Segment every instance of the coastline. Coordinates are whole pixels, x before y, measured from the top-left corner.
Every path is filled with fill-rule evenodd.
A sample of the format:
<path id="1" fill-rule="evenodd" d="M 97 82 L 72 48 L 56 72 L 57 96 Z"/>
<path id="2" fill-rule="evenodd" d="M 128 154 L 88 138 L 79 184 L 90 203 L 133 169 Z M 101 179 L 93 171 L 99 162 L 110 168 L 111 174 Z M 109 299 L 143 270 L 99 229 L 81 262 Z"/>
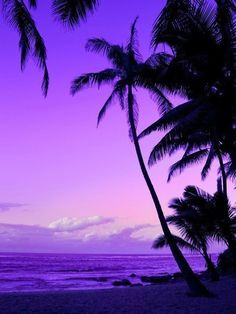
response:
<path id="1" fill-rule="evenodd" d="M 80 254 L 71 254 L 63 256 L 56 254 L 47 254 L 24 253 L 20 254 L 8 254 L 0 255 L 1 262 L 0 279 L 0 292 L 43 291 L 73 290 L 104 289 L 112 288 L 113 284 L 117 286 L 141 285 L 146 285 L 153 283 L 172 281 L 175 279 L 179 280 L 182 276 L 179 273 L 178 267 L 172 256 L 168 254 L 154 255 L 108 255 L 100 254 L 96 255 Z M 191 254 L 186 256 L 195 273 L 201 275 L 205 269 L 204 261 L 200 255 Z M 216 255 L 213 259 L 216 260 Z"/>
<path id="2" fill-rule="evenodd" d="M 201 314 L 216 313 L 236 313 L 236 276 L 232 275 L 222 277 L 220 281 L 215 283 L 208 281 L 204 281 L 209 290 L 216 295 L 214 298 L 199 298 L 187 296 L 188 288 L 183 280 L 140 287 L 128 287 L 107 289 L 95 290 L 59 291 L 51 292 L 47 291 L 37 292 L 28 292 L 0 293 L 0 313 L 14 314 L 19 313 L 73 313 L 88 314 L 102 313 L 113 314 L 124 313 L 145 314 L 143 313 L 158 314 L 184 313 L 198 314 L 201 310 Z"/>

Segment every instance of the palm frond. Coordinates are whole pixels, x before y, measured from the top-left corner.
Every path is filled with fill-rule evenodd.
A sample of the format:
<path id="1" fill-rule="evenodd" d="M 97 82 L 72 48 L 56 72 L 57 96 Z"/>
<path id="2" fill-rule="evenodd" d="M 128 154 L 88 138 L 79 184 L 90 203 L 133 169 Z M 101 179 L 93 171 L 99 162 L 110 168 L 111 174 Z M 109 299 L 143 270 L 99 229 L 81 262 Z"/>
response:
<path id="1" fill-rule="evenodd" d="M 117 71 L 113 69 L 105 69 L 105 70 L 98 72 L 92 73 L 88 73 L 80 76 L 73 80 L 71 84 L 71 88 L 70 90 L 72 95 L 74 95 L 82 89 L 86 87 L 90 87 L 96 85 L 100 88 L 101 84 L 114 82 L 113 81 L 116 79 L 117 75 Z"/>
<path id="2" fill-rule="evenodd" d="M 163 159 L 167 155 L 172 156 L 176 152 L 181 149 L 185 150 L 189 148 L 189 143 L 191 143 L 191 149 L 192 151 L 204 149 L 208 149 L 207 147 L 209 143 L 209 138 L 204 136 L 200 137 L 196 134 L 196 136 L 188 135 L 194 132 L 194 125 L 187 126 L 180 122 L 179 124 L 174 127 L 168 132 L 164 135 L 162 139 L 154 146 L 149 157 L 149 165 L 151 166 L 155 164 L 159 160 Z M 186 155 L 184 153 L 184 158 Z"/>
<path id="3" fill-rule="evenodd" d="M 135 49 L 136 49 L 137 43 L 137 30 L 136 26 L 138 19 L 138 17 L 136 17 L 134 21 L 131 25 L 130 36 L 127 48 L 129 50 L 127 51 L 131 51 Z"/>
<path id="4" fill-rule="evenodd" d="M 94 12 L 94 11 L 97 7 L 99 3 L 99 0 L 53 0 L 52 9 L 53 9 L 53 13 L 59 21 L 60 21 L 64 24 L 70 27 L 74 27 L 79 24 L 82 22 L 80 21 L 86 21 L 89 12 Z"/>
<path id="5" fill-rule="evenodd" d="M 141 133 L 138 138 L 141 138 L 157 130 L 161 131 L 171 127 L 175 125 L 177 123 L 182 119 L 186 117 L 197 109 L 199 105 L 199 101 L 193 100 L 191 100 L 176 107 L 171 110 L 143 131 Z"/>
<path id="6" fill-rule="evenodd" d="M 91 52 L 100 53 L 106 56 L 111 63 L 117 68 L 122 68 L 127 58 L 127 57 L 124 50 L 122 46 L 109 44 L 109 42 L 102 38 L 92 38 L 87 41 L 86 48 L 86 50 Z"/>
<path id="7" fill-rule="evenodd" d="M 209 152 L 206 162 L 201 172 L 202 181 L 203 180 L 205 180 L 209 172 L 213 161 L 215 157 L 215 150 L 213 146 L 214 145 L 212 145 Z"/>
<path id="8" fill-rule="evenodd" d="M 195 246 L 181 238 L 181 237 L 174 235 L 172 235 L 176 243 L 180 248 L 185 249 L 192 251 L 200 251 Z M 169 247 L 168 241 L 167 240 L 165 236 L 166 235 L 160 235 L 153 243 L 152 248 L 156 249 L 160 249 L 165 247 Z"/>
<path id="9" fill-rule="evenodd" d="M 15 0 L 3 0 L 3 6 L 4 14 L 11 25 L 18 31 L 20 38 L 19 42 L 19 46 L 21 51 L 21 66 L 22 70 L 24 69 L 27 59 L 31 53 L 35 59 L 37 64 L 44 72 L 42 86 L 43 93 L 46 97 L 48 89 L 49 78 L 47 66 L 46 62 L 47 58 L 47 54 L 45 45 L 43 39 L 38 31 L 35 23 L 23 1 Z"/>
<path id="10" fill-rule="evenodd" d="M 97 53 L 101 53 L 104 55 L 108 56 L 111 50 L 113 49 L 114 45 L 110 44 L 109 42 L 102 38 L 92 38 L 88 40 L 85 47 L 87 51 L 91 51 Z"/>
<path id="11" fill-rule="evenodd" d="M 115 87 L 108 99 L 106 101 L 99 113 L 97 122 L 97 126 L 99 125 L 101 121 L 104 117 L 108 108 L 110 107 L 115 100 L 118 100 L 120 104 L 122 109 L 124 109 L 125 86 L 123 85 L 121 81 L 118 81 L 115 85 Z"/>
<path id="12" fill-rule="evenodd" d="M 150 92 L 151 96 L 155 103 L 157 103 L 158 107 L 158 110 L 161 116 L 165 115 L 173 109 L 173 105 L 169 99 L 165 96 L 161 90 L 154 86 L 148 89 Z"/>
<path id="13" fill-rule="evenodd" d="M 176 198 L 171 201 L 169 207 L 174 210 L 174 214 L 166 218 L 167 222 L 176 227 L 180 233 L 182 238 L 193 245 L 200 250 L 204 251 L 212 241 L 223 241 L 228 245 L 230 241 L 235 241 L 234 231 L 235 229 L 235 212 L 226 198 L 224 193 L 222 191 L 218 191 L 213 195 L 210 194 L 195 186 L 187 186 L 184 191 L 182 198 Z"/>
<path id="14" fill-rule="evenodd" d="M 191 244 L 198 249 L 201 250 L 201 249 L 203 245 L 207 246 L 208 239 L 207 234 L 203 228 L 201 228 L 201 221 L 194 211 L 188 206 L 183 213 L 181 212 L 183 208 L 179 209 L 179 213 L 176 214 L 166 218 L 169 223 L 177 228 L 182 238 L 186 241 Z"/>
<path id="15" fill-rule="evenodd" d="M 190 185 L 186 187 L 183 194 L 184 198 L 191 202 L 192 203 L 196 204 L 201 205 L 205 203 L 210 203 L 212 200 L 212 196 L 208 193 L 197 187 L 192 185 Z M 200 205 L 199 207 L 201 207 Z"/>
<path id="16" fill-rule="evenodd" d="M 165 68 L 170 65 L 170 64 L 174 57 L 173 56 L 173 55 L 163 52 L 157 52 L 159 53 L 154 53 L 145 61 L 145 65 L 146 64 L 154 68 L 158 68 L 159 69 L 160 67 Z"/>
<path id="17" fill-rule="evenodd" d="M 130 35 L 130 39 L 129 37 L 128 43 L 125 48 L 125 49 L 129 55 L 137 61 L 141 62 L 142 58 L 140 53 L 139 50 L 138 35 L 136 26 L 138 19 L 138 17 L 137 16 L 131 26 Z"/>
<path id="18" fill-rule="evenodd" d="M 116 92 L 113 91 L 109 97 L 106 101 L 99 113 L 97 121 L 97 126 L 99 125 L 101 121 L 104 117 L 106 113 L 107 109 L 108 109 L 115 99 L 116 95 Z"/>
<path id="19" fill-rule="evenodd" d="M 203 158 L 205 158 L 208 154 L 208 149 L 204 149 L 200 150 L 191 154 L 184 156 L 178 161 L 171 166 L 169 170 L 168 181 L 169 182 L 174 175 L 176 175 L 177 171 L 180 174 L 188 167 L 191 165 L 201 162 Z"/>

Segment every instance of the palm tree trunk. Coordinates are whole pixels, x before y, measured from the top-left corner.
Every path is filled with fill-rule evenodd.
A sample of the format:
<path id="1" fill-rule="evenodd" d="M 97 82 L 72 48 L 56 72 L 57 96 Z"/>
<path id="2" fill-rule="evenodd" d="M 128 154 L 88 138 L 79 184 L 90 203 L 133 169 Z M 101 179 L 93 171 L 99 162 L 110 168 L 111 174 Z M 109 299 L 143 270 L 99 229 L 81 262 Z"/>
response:
<path id="1" fill-rule="evenodd" d="M 137 156 L 141 170 L 150 193 L 156 209 L 163 232 L 166 237 L 173 255 L 177 264 L 181 271 L 190 289 L 191 293 L 197 296 L 209 296 L 210 294 L 206 287 L 204 286 L 194 273 L 180 250 L 175 241 L 170 231 L 168 226 L 163 212 L 158 198 L 150 178 L 148 173 L 143 159 L 142 154 L 137 135 L 133 111 L 133 98 L 132 87 L 130 84 L 128 87 L 128 116 L 131 129 L 131 132 Z"/>
<path id="2" fill-rule="evenodd" d="M 219 161 L 221 172 L 223 187 L 223 191 L 226 201 L 228 201 L 227 188 L 227 177 L 225 171 L 222 155 L 221 154 L 217 144 L 215 143 L 215 148 L 217 156 Z M 228 247 L 232 253 L 236 262 L 236 239 L 233 233 L 230 232 L 230 228 L 228 228 L 228 234 L 226 237 L 226 243 Z M 228 223 L 230 226 L 230 219 L 231 218 L 227 217 Z"/>
<path id="3" fill-rule="evenodd" d="M 225 171 L 223 159 L 221 154 L 218 148 L 219 147 L 215 147 L 217 156 L 220 166 L 220 170 L 222 179 L 223 187 L 223 192 L 226 198 L 227 199 L 228 199 L 227 190 L 227 177 Z"/>
<path id="4" fill-rule="evenodd" d="M 230 234 L 228 235 L 227 235 L 225 240 L 226 240 L 225 242 L 227 246 L 233 257 L 234 263 L 234 270 L 236 273 L 236 240 L 234 235 Z"/>
<path id="5" fill-rule="evenodd" d="M 225 239 L 226 237 L 226 243 L 230 251 L 233 252 L 235 259 L 236 261 L 236 239 L 233 233 L 229 232 L 226 236 Z"/>
<path id="6" fill-rule="evenodd" d="M 211 276 L 211 280 L 214 281 L 219 281 L 219 275 L 215 266 L 208 254 L 206 250 L 204 248 L 203 251 L 203 256 L 206 262 L 207 268 L 207 269 L 209 272 Z"/>

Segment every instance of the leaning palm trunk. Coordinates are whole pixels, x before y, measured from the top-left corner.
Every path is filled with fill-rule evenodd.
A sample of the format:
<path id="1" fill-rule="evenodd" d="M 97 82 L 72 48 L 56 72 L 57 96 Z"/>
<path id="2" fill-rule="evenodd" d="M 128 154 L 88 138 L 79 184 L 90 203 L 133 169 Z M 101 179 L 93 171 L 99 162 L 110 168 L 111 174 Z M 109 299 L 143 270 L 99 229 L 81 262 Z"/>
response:
<path id="1" fill-rule="evenodd" d="M 214 281 L 219 281 L 219 275 L 215 266 L 212 261 L 208 255 L 204 255 L 204 258 L 206 262 L 207 270 L 210 275 L 211 280 Z"/>
<path id="2" fill-rule="evenodd" d="M 218 145 L 215 146 L 217 156 L 219 163 L 220 167 L 220 171 L 222 179 L 223 187 L 223 192 L 225 196 L 226 199 L 228 199 L 227 186 L 227 178 L 224 165 L 223 159 L 220 151 L 218 147 Z"/>
<path id="3" fill-rule="evenodd" d="M 132 91 L 132 87 L 140 87 L 148 90 L 157 96 L 160 109 L 165 111 L 170 109 L 171 105 L 161 91 L 150 83 L 149 75 L 154 69 L 148 60 L 144 63 L 140 62 L 140 55 L 137 46 L 136 26 L 137 18 L 131 26 L 130 38 L 128 43 L 125 47 L 118 45 L 112 45 L 104 39 L 95 38 L 90 40 L 87 44 L 87 49 L 105 55 L 112 65 L 112 67 L 99 72 L 85 74 L 80 76 L 73 80 L 71 87 L 71 92 L 73 95 L 85 87 L 96 85 L 101 86 L 101 84 L 112 83 L 113 87 L 113 91 L 100 111 L 98 118 L 98 124 L 104 116 L 107 109 L 115 99 L 118 99 L 122 109 L 127 108 L 129 124 L 130 124 L 130 135 L 132 136 L 136 152 L 142 172 L 156 208 L 163 231 L 167 239 L 175 259 L 187 282 L 192 293 L 199 296 L 210 296 L 208 291 L 195 275 L 180 251 L 170 232 L 157 196 L 145 166 L 138 140 L 136 129 L 135 107 L 134 97 Z M 162 69 L 162 65 L 159 65 L 155 72 Z"/>
<path id="4" fill-rule="evenodd" d="M 150 178 L 145 165 L 142 155 L 137 135 L 134 117 L 133 106 L 133 98 L 132 87 L 129 83 L 128 90 L 128 117 L 131 129 L 131 132 L 137 156 L 141 170 L 155 206 L 161 225 L 163 232 L 166 237 L 170 247 L 172 253 L 174 258 L 184 277 L 191 291 L 194 295 L 201 296 L 209 296 L 209 293 L 205 286 L 204 286 L 194 273 L 180 250 L 175 241 L 170 231 L 166 221 L 158 198 Z"/>
<path id="5" fill-rule="evenodd" d="M 219 281 L 219 275 L 215 266 L 207 252 L 208 251 L 204 249 L 203 256 L 206 262 L 207 269 L 211 277 L 211 280 L 214 281 Z"/>

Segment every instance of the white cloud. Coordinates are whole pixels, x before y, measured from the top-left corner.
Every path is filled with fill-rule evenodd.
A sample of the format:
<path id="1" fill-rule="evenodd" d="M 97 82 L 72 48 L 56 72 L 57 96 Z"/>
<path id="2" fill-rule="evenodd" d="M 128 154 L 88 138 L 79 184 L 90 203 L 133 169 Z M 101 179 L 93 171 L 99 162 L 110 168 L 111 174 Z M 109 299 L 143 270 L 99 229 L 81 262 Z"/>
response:
<path id="1" fill-rule="evenodd" d="M 83 230 L 93 226 L 96 226 L 106 224 L 113 222 L 114 222 L 114 218 L 105 217 L 97 216 L 91 216 L 93 217 L 79 218 L 73 217 L 75 218 L 65 217 L 61 218 L 49 224 L 49 228 L 58 232 L 69 232 Z"/>
<path id="2" fill-rule="evenodd" d="M 139 225 L 132 227 L 120 229 L 119 231 L 102 232 L 96 226 L 113 222 L 116 227 L 116 220 L 112 218 L 99 217 L 89 217 L 81 219 L 76 218 L 72 219 L 59 219 L 48 227 L 28 225 L 0 224 L 0 236 L 1 250 L 11 252 L 41 252 L 96 253 L 145 253 L 151 252 L 151 247 L 152 241 L 134 237 L 136 232 L 150 227 L 152 225 Z M 76 232 L 81 230 L 82 230 L 80 234 Z M 104 225 L 103 231 L 107 228 Z M 69 229 L 69 232 L 64 231 Z"/>
<path id="3" fill-rule="evenodd" d="M 160 228 L 156 226 L 146 224 L 129 227 L 124 227 L 119 230 L 106 232 L 107 226 L 101 226 L 103 230 L 98 230 L 98 225 L 104 223 L 113 222 L 113 227 L 116 228 L 116 220 L 112 218 L 106 218 L 102 217 L 96 218 L 89 217 L 82 219 L 75 218 L 73 221 L 81 222 L 76 224 L 72 223 L 56 224 L 54 228 L 30 225 L 0 224 L 0 240 L 2 252 L 40 252 L 75 253 L 99 253 L 97 254 L 107 253 L 111 254 L 120 253 L 130 254 L 135 253 L 156 253 L 151 247 L 153 240 L 160 232 Z M 67 228 L 71 232 L 60 231 L 59 233 L 57 228 L 62 227 L 62 225 Z M 62 219 L 57 221 L 71 222 L 71 220 Z M 147 237 L 144 235 L 150 232 Z M 151 234 L 153 232 L 153 238 Z M 81 230 L 81 232 L 76 232 Z"/>

